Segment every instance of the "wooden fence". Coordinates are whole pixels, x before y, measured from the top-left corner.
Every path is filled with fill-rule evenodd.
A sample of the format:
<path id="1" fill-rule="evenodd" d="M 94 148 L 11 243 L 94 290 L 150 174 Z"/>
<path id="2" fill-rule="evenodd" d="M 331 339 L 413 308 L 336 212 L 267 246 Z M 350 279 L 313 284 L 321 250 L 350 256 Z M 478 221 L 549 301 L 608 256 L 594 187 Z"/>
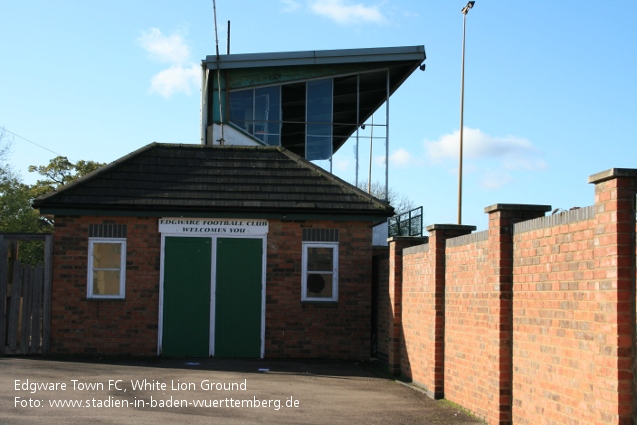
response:
<path id="1" fill-rule="evenodd" d="M 11 355 L 49 354 L 50 338 L 52 247 L 52 235 L 46 234 L 0 234 L 0 356 Z M 34 266 L 22 264 L 15 254 L 20 241 L 39 241 L 44 241 L 44 262 Z M 9 254 L 14 251 L 14 255 Z"/>

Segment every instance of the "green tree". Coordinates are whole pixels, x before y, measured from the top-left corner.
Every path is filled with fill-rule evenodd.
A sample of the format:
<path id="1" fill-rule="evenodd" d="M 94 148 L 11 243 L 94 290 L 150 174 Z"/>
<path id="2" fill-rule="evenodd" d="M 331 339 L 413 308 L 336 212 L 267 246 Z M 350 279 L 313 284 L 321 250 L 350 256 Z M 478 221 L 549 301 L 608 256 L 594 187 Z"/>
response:
<path id="1" fill-rule="evenodd" d="M 43 233 L 51 232 L 53 224 L 49 218 L 41 216 L 38 210 L 32 208 L 31 202 L 35 198 L 72 182 L 85 175 L 99 168 L 103 164 L 96 162 L 83 160 L 73 163 L 65 157 L 59 156 L 51 160 L 47 166 L 30 166 L 29 171 L 38 173 L 43 177 L 34 185 L 30 186 L 22 182 L 20 175 L 12 170 L 10 166 L 5 163 L 10 152 L 11 141 L 2 127 L 0 129 L 0 232 L 27 233 Z M 39 242 L 20 243 L 20 258 L 24 263 L 35 264 L 43 259 L 43 244 Z"/>
<path id="2" fill-rule="evenodd" d="M 42 231 L 40 216 L 38 211 L 31 208 L 31 202 L 32 196 L 31 187 L 23 183 L 19 175 L 12 170 L 10 166 L 5 163 L 9 154 L 12 141 L 4 129 L 0 127 L 0 233 L 37 233 Z M 19 246 L 20 258 L 24 263 L 35 264 L 43 260 L 44 248 L 42 242 L 21 242 Z"/>
<path id="3" fill-rule="evenodd" d="M 31 187 L 23 183 L 19 177 L 5 165 L 0 167 L 0 232 L 38 232 L 40 228 L 40 217 L 39 212 L 31 207 L 32 194 Z"/>

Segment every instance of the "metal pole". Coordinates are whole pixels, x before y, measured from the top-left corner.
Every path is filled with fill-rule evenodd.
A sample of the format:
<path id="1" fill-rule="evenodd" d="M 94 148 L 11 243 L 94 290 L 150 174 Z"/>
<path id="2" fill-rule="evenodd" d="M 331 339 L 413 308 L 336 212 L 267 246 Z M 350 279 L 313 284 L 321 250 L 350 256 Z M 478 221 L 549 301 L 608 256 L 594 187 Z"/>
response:
<path id="1" fill-rule="evenodd" d="M 356 159 L 355 182 L 356 187 L 359 188 L 359 130 L 361 125 L 360 122 L 360 75 L 357 75 L 357 106 L 356 104 L 357 113 L 356 124 L 357 122 L 356 137 L 356 149 L 355 153 Z"/>
<path id="2" fill-rule="evenodd" d="M 386 102 L 385 141 L 385 185 L 384 200 L 389 202 L 388 195 L 389 191 L 388 187 L 389 181 L 389 128 L 390 119 L 389 115 L 390 89 L 390 71 L 388 68 L 386 79 Z"/>
<path id="3" fill-rule="evenodd" d="M 468 12 L 473 6 L 475 2 L 471 1 L 462 9 L 463 19 L 463 28 L 462 51 L 461 80 L 461 99 L 460 106 L 459 153 L 459 165 L 458 188 L 458 210 L 457 223 L 462 225 L 462 189 L 463 167 L 463 126 L 464 104 L 464 81 L 465 59 L 465 48 L 466 26 L 466 16 Z"/>
<path id="4" fill-rule="evenodd" d="M 372 182 L 371 184 L 372 174 L 372 166 L 373 144 L 373 140 L 374 120 L 374 116 L 372 113 L 371 122 L 370 149 L 370 157 L 369 161 L 368 180 L 368 193 L 371 194 Z"/>
<path id="5" fill-rule="evenodd" d="M 224 145 L 224 122 L 223 118 L 222 97 L 221 81 L 220 64 L 219 42 L 217 28 L 216 2 L 213 0 L 214 22 L 215 34 L 216 50 L 217 72 L 218 95 L 219 111 L 219 115 L 221 135 L 219 142 L 220 145 Z"/>

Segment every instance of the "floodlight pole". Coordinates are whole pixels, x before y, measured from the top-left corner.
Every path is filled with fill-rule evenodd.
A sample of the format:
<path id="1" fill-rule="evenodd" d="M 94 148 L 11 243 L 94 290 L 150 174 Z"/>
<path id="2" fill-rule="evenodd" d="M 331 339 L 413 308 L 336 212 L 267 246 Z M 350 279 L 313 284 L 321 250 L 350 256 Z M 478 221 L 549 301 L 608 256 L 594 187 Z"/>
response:
<path id="1" fill-rule="evenodd" d="M 463 19 L 462 59 L 461 72 L 461 91 L 460 114 L 459 145 L 459 165 L 458 188 L 458 212 L 457 221 L 459 225 L 462 224 L 462 189 L 463 167 L 463 126 L 464 104 L 464 81 L 465 59 L 465 47 L 466 25 L 466 16 L 468 12 L 474 5 L 475 1 L 469 1 L 466 6 L 462 9 Z"/>

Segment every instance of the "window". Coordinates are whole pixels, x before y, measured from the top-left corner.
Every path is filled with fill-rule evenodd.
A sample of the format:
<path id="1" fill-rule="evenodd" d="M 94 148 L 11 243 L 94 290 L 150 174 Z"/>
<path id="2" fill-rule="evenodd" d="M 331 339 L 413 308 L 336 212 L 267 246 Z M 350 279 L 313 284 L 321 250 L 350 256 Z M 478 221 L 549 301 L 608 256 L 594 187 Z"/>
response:
<path id="1" fill-rule="evenodd" d="M 235 91 L 230 93 L 229 112 L 229 120 L 238 127 L 257 138 L 268 145 L 276 146 L 280 145 L 281 127 L 281 114 L 280 87 L 275 86 L 255 89 Z"/>
<path id="2" fill-rule="evenodd" d="M 323 80 L 311 81 L 307 83 L 306 126 L 306 145 L 305 158 L 310 161 L 317 160 L 329 160 L 332 155 L 332 114 L 333 82 L 332 78 Z"/>
<path id="3" fill-rule="evenodd" d="M 302 269 L 303 267 L 302 288 L 302 301 L 338 301 L 338 243 L 326 243 L 304 242 L 303 246 Z"/>
<path id="4" fill-rule="evenodd" d="M 88 298 L 101 299 L 125 299 L 126 252 L 126 238 L 89 238 L 88 280 L 88 289 L 87 294 Z"/>

